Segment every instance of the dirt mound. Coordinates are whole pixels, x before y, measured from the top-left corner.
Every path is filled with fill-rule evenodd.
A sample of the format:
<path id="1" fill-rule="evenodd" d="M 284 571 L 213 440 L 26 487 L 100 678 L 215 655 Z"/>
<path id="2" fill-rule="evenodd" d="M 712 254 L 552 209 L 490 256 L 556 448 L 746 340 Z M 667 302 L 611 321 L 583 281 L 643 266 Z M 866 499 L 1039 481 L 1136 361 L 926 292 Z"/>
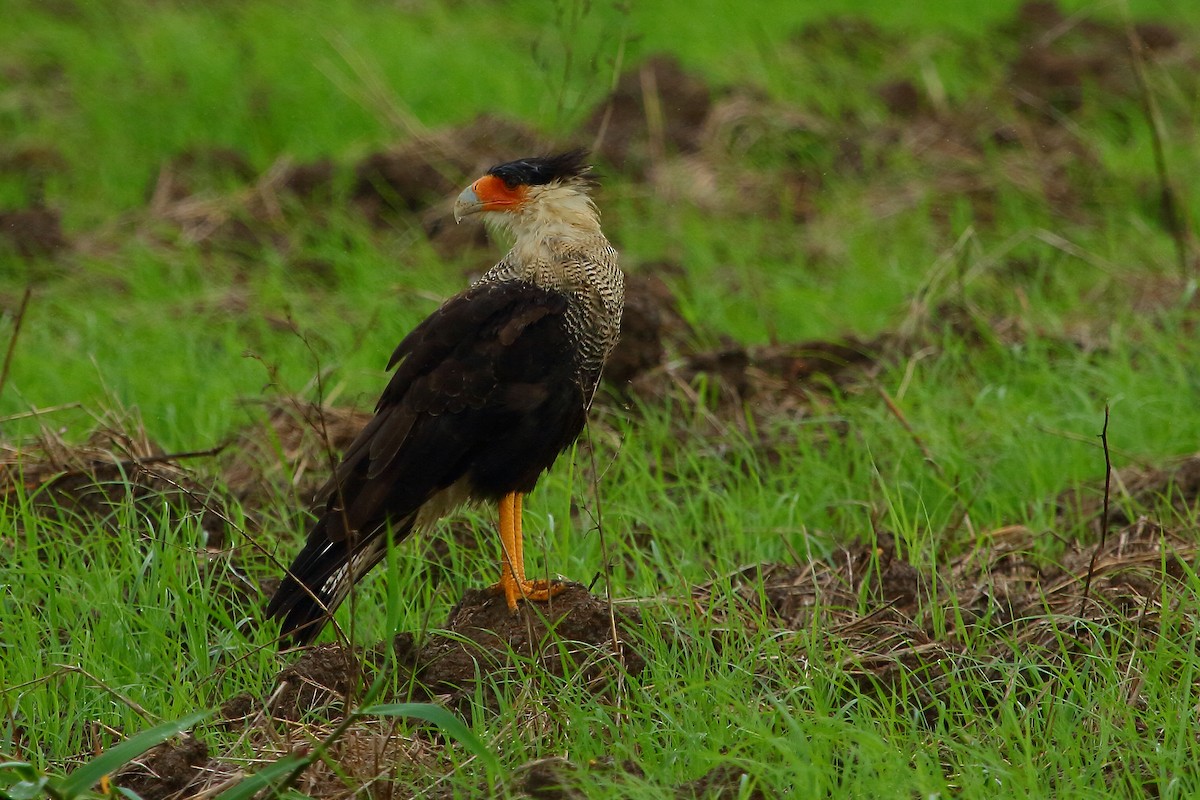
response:
<path id="1" fill-rule="evenodd" d="M 351 165 L 342 165 L 328 157 L 298 164 L 284 156 L 258 176 L 242 154 L 219 148 L 185 150 L 162 165 L 149 195 L 148 235 L 163 236 L 154 224 L 166 222 L 181 242 L 210 251 L 251 258 L 270 247 L 288 256 L 296 249 L 294 220 L 302 215 L 305 222 L 321 224 L 328 215 L 329 206 L 344 201 L 376 227 L 391 228 L 414 215 L 441 256 L 449 258 L 488 242 L 480 225 L 454 226 L 450 213 L 452 199 L 467 181 L 504 158 L 554 150 L 549 140 L 524 125 L 499 117 L 483 115 L 467 123 L 428 132 L 396 147 L 367 154 Z"/>
<path id="2" fill-rule="evenodd" d="M 813 341 L 774 345 L 747 346 L 735 345 L 715 350 L 693 353 L 663 364 L 659 368 L 641 373 L 631 383 L 632 392 L 646 400 L 656 400 L 681 395 L 702 402 L 706 408 L 738 415 L 749 400 L 753 400 L 752 410 L 755 415 L 764 418 L 781 415 L 806 404 L 811 395 L 868 375 L 882 355 L 895 350 L 893 338 L 885 336 L 867 342 L 850 336 L 840 341 Z"/>
<path id="3" fill-rule="evenodd" d="M 513 615 L 502 598 L 482 589 L 468 591 L 454 608 L 442 629 L 424 636 L 408 633 L 398 634 L 392 644 L 398 668 L 406 674 L 397 685 L 412 687 L 406 700 L 441 700 L 466 710 L 481 688 L 485 696 L 505 681 L 519 681 L 531 668 L 559 678 L 567 673 L 583 676 L 585 683 L 599 691 L 616 679 L 615 667 L 635 676 L 646 664 L 628 642 L 628 633 L 641 624 L 638 614 L 621 608 L 611 617 L 607 602 L 576 584 L 567 584 L 564 591 L 546 603 L 523 603 Z M 296 663 L 279 674 L 279 686 L 268 708 L 271 718 L 296 721 L 317 710 L 338 709 L 349 692 L 362 684 L 363 659 L 378 668 L 388 661 L 378 649 L 365 654 L 336 645 L 325 645 L 305 652 Z M 241 701 L 229 709 L 234 716 L 245 716 Z"/>
<path id="4" fill-rule="evenodd" d="M 39 204 L 25 209 L 0 211 L 0 253 L 7 249 L 22 258 L 27 259 L 51 257 L 67 249 L 70 245 L 61 225 L 61 214 L 56 210 Z"/>
<path id="5" fill-rule="evenodd" d="M 625 305 L 621 323 L 621 333 L 616 347 L 605 364 L 603 377 L 606 382 L 622 391 L 638 376 L 661 365 L 667 356 L 668 348 L 676 351 L 690 334 L 690 328 L 679 312 L 677 302 L 672 291 L 658 274 L 675 269 L 658 265 L 647 265 L 642 268 L 650 274 L 636 273 L 627 274 L 625 285 Z"/>
<path id="6" fill-rule="evenodd" d="M 566 758 L 547 758 L 524 765 L 516 771 L 522 778 L 522 788 L 533 800 L 585 800 L 590 796 L 587 791 L 590 779 L 589 773 L 601 772 L 618 779 L 631 778 L 637 781 L 629 786 L 631 797 L 644 785 L 645 772 L 634 762 L 614 763 L 610 761 L 589 764 L 587 772 Z M 668 789 L 679 800 L 714 800 L 740 798 L 747 800 L 767 800 L 768 795 L 755 785 L 753 778 L 740 766 L 731 763 L 717 765 L 696 779 Z"/>
<path id="7" fill-rule="evenodd" d="M 733 343 L 711 350 L 696 350 L 693 340 L 701 335 L 681 315 L 674 294 L 664 279 L 686 271 L 683 267 L 668 263 L 645 264 L 626 278 L 626 305 L 620 341 L 605 367 L 604 379 L 622 401 L 631 396 L 653 403 L 676 397 L 689 405 L 700 402 L 718 413 L 729 411 L 739 415 L 744 404 L 753 399 L 753 412 L 766 418 L 805 403 L 812 394 L 867 376 L 880 359 L 915 346 L 889 334 L 867 341 L 851 336 L 832 341 L 823 340 L 751 346 Z"/>
<path id="8" fill-rule="evenodd" d="M 225 147 L 192 147 L 181 151 L 161 164 L 149 198 L 152 204 L 178 202 L 198 194 L 215 194 L 225 191 L 234 186 L 247 184 L 255 179 L 257 172 L 246 155 L 234 149 Z"/>
<path id="9" fill-rule="evenodd" d="M 432 696 L 449 695 L 454 702 L 472 698 L 481 671 L 491 679 L 517 678 L 530 663 L 549 674 L 561 677 L 568 673 L 582 678 L 585 684 L 598 691 L 617 678 L 615 668 L 635 676 L 646 666 L 643 657 L 631 648 L 627 634 L 641 625 L 640 615 L 626 608 L 611 609 L 606 600 L 593 596 L 579 584 L 568 584 L 562 593 L 543 604 L 523 603 L 514 616 L 502 599 L 486 590 L 469 590 L 451 613 L 443 633 L 434 634 L 416 648 L 411 637 L 398 636 L 395 643 L 397 654 L 409 665 L 418 683 Z"/>
<path id="10" fill-rule="evenodd" d="M 1137 639 L 1152 640 L 1157 634 L 1157 608 L 1164 595 L 1183 590 L 1192 563 L 1200 552 L 1191 536 L 1142 521 L 1112 533 L 1103 546 L 1072 545 L 1058 559 L 1036 554 L 1034 533 L 1020 526 L 995 530 L 984 545 L 939 567 L 937 576 L 902 559 L 891 536 L 881 532 L 875 542 L 846 548 L 826 563 L 757 566 L 729 576 L 748 609 L 760 610 L 763 597 L 771 626 L 778 631 L 829 630 L 828 652 L 794 654 L 802 670 L 817 659 L 838 663 L 859 685 L 887 693 L 903 683 L 920 710 L 935 714 L 938 694 L 952 673 L 974 670 L 998 675 L 994 685 L 1020 692 L 1021 662 L 1054 663 L 1087 657 L 1094 649 L 1131 648 Z M 941 615 L 964 617 L 968 637 L 939 633 L 935 620 Z M 709 585 L 695 592 L 703 600 L 713 589 Z"/>
<path id="11" fill-rule="evenodd" d="M 436 701 L 469 713 L 479 695 L 492 698 L 500 685 L 529 681 L 531 675 L 570 676 L 594 692 L 606 692 L 625 675 L 638 675 L 646 663 L 630 644 L 630 636 L 642 621 L 635 611 L 615 609 L 577 584 L 571 584 L 547 603 L 523 604 L 515 615 L 509 611 L 503 599 L 485 590 L 470 590 L 451 612 L 443 628 L 427 635 L 399 634 L 394 641 L 365 652 L 333 644 L 307 649 L 295 663 L 280 671 L 277 687 L 264 707 L 248 695 L 234 697 L 222 706 L 219 723 L 228 730 L 242 729 L 244 738 L 255 741 L 266 758 L 279 757 L 298 746 L 307 749 L 331 732 L 344 717 L 348 702 L 357 703 L 373 672 L 393 665 L 402 672 L 389 683 L 407 693 L 397 700 Z M 319 763 L 308 770 L 300 787 L 325 794 L 358 787 L 399 764 L 409 764 L 419 785 L 429 786 L 429 776 L 445 768 L 427 734 L 398 732 L 396 722 L 364 718 L 355 722 L 331 750 L 340 774 Z M 209 757 L 205 745 L 187 737 L 178 744 L 162 745 L 121 772 L 116 783 L 149 798 L 192 797 L 245 776 L 233 763 Z"/>
<path id="12" fill-rule="evenodd" d="M 63 530 L 91 530 L 96 524 L 116 531 L 117 513 L 132 504 L 142 517 L 158 521 L 166 511 L 170 518 L 199 517 L 209 549 L 222 549 L 231 530 L 224 498 L 192 477 L 178 462 L 185 457 L 211 457 L 215 452 L 169 454 L 151 440 L 140 423 L 99 426 L 81 446 L 70 445 L 49 431 L 27 446 L 0 445 L 0 501 L 10 509 L 18 508 L 23 499 L 39 516 L 51 516 L 68 523 Z"/>
<path id="13" fill-rule="evenodd" d="M 363 214 L 376 224 L 389 224 L 393 215 L 416 212 L 455 195 L 469 178 L 473 178 L 492 165 L 516 153 L 527 155 L 550 150 L 549 143 L 533 130 L 510 120 L 488 115 L 482 115 L 468 123 L 434 132 L 391 150 L 372 153 L 361 159 L 354 169 L 355 176 L 351 191 L 351 199 Z"/>
<path id="14" fill-rule="evenodd" d="M 1135 524 L 1165 507 L 1171 508 L 1180 520 L 1195 519 L 1200 509 L 1200 455 L 1193 455 L 1163 467 L 1148 467 L 1137 465 L 1114 471 L 1108 516 L 1108 528 L 1116 529 Z M 1094 536 L 1099 536 L 1104 525 L 1103 484 L 1096 486 L 1074 488 L 1059 498 L 1060 520 L 1063 526 L 1068 529 L 1082 522 Z"/>
<path id="15" fill-rule="evenodd" d="M 182 796 L 185 789 L 199 778 L 200 772 L 209 762 L 208 745 L 192 736 L 185 736 L 177 743 L 165 743 L 154 748 L 122 769 L 115 779 L 116 784 L 132 791 L 145 800 L 164 800 L 169 797 Z"/>
<path id="16" fill-rule="evenodd" d="M 582 132 L 587 138 L 598 142 L 597 154 L 624 174 L 643 175 L 651 162 L 670 154 L 685 154 L 699 150 L 704 123 L 712 104 L 712 91 L 703 79 L 685 70 L 673 55 L 659 54 L 650 57 L 639 66 L 622 74 L 614 91 L 599 103 L 583 125 Z"/>
<path id="17" fill-rule="evenodd" d="M 1090 85 L 1107 95 L 1134 97 L 1139 92 L 1132 59 L 1145 57 L 1140 50 L 1161 55 L 1177 48 L 1181 37 L 1165 24 L 1143 22 L 1129 28 L 1085 15 L 1066 15 L 1053 0 L 1031 0 L 1021 6 L 1012 21 L 1002 26 L 999 33 L 1011 36 L 1019 50 L 1009 67 L 1010 89 L 1018 108 L 1055 123 L 1081 109 L 1085 99 L 1085 88 Z"/>

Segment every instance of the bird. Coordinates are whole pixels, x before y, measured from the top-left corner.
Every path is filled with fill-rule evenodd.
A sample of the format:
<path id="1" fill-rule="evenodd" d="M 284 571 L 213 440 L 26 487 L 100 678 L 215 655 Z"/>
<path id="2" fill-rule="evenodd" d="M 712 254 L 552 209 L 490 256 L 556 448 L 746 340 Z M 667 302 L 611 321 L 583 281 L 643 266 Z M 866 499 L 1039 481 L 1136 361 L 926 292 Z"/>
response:
<path id="1" fill-rule="evenodd" d="M 617 342 L 624 302 L 624 279 L 617 253 L 601 229 L 599 212 L 591 196 L 599 182 L 584 148 L 512 161 L 493 166 L 458 195 L 452 210 L 456 221 L 475 215 L 511 236 L 512 247 L 499 262 L 457 295 L 452 296 L 402 339 L 386 365 L 393 373 L 377 403 L 373 417 L 351 443 L 316 498 L 305 545 L 289 567 L 265 610 L 268 618 L 280 620 L 280 642 L 299 646 L 311 643 L 353 586 L 386 556 L 388 543 L 431 529 L 438 520 L 466 503 L 496 503 L 501 551 L 498 580 L 491 588 L 515 613 L 521 601 L 546 601 L 565 586 L 557 581 L 529 580 L 525 575 L 522 524 L 523 498 L 583 430 L 606 360 Z"/>

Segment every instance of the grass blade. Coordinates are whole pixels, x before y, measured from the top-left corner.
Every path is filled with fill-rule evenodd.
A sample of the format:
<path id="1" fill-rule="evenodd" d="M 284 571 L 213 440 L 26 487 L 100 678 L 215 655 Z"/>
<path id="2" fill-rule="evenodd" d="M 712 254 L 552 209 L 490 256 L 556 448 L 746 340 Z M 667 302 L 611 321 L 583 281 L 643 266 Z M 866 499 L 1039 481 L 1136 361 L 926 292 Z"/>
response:
<path id="1" fill-rule="evenodd" d="M 213 713 L 211 710 L 204 710 L 173 721 L 164 723 L 139 733 L 106 751 L 56 784 L 55 791 L 67 800 L 77 797 L 99 782 L 103 776 L 111 774 L 129 761 L 171 737 L 189 729 Z"/>
<path id="2" fill-rule="evenodd" d="M 426 703 L 396 703 L 376 705 L 361 709 L 358 714 L 391 717 L 405 717 L 419 719 L 434 725 L 448 736 L 460 742 L 469 752 L 483 761 L 491 768 L 498 767 L 498 760 L 484 742 L 459 718 L 443 707 Z"/>
<path id="3" fill-rule="evenodd" d="M 289 774 L 299 765 L 308 759 L 308 756 L 287 755 L 217 795 L 216 800 L 248 800 L 260 791 L 266 788 L 281 778 Z"/>

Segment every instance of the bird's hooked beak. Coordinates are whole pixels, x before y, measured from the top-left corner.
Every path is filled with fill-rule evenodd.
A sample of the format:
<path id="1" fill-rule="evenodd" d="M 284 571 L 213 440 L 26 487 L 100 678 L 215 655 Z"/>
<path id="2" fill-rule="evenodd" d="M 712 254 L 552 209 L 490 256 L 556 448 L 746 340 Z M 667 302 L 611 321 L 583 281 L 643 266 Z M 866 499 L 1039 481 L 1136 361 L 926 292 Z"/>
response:
<path id="1" fill-rule="evenodd" d="M 501 179 L 489 174 L 478 179 L 461 193 L 456 200 L 453 211 L 457 222 L 470 215 L 482 212 L 518 212 L 525 204 L 529 196 L 529 186 L 510 186 Z"/>
<path id="2" fill-rule="evenodd" d="M 480 199 L 475 190 L 475 184 L 473 184 L 461 192 L 454 204 L 453 211 L 455 222 L 458 223 L 465 217 L 478 213 L 484 210 L 485 203 Z"/>

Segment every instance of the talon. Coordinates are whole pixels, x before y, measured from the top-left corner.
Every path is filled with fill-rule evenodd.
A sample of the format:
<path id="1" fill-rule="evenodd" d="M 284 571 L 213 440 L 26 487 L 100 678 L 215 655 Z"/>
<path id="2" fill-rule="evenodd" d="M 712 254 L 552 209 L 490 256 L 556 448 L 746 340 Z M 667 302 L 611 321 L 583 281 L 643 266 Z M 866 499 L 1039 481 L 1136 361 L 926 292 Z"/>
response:
<path id="1" fill-rule="evenodd" d="M 560 581 L 548 580 L 531 580 L 520 581 L 514 578 L 504 579 L 509 576 L 502 576 L 501 580 L 487 589 L 493 594 L 503 595 L 510 610 L 516 612 L 520 601 L 546 602 L 566 589 L 566 584 Z"/>
<path id="2" fill-rule="evenodd" d="M 488 589 L 494 594 L 503 594 L 510 610 L 515 613 L 521 599 L 543 603 L 563 591 L 567 586 L 560 581 L 546 580 L 529 580 L 525 579 L 522 528 L 521 524 L 522 498 L 518 492 L 502 497 L 499 504 L 499 534 L 501 542 L 501 572 L 499 581 Z"/>

